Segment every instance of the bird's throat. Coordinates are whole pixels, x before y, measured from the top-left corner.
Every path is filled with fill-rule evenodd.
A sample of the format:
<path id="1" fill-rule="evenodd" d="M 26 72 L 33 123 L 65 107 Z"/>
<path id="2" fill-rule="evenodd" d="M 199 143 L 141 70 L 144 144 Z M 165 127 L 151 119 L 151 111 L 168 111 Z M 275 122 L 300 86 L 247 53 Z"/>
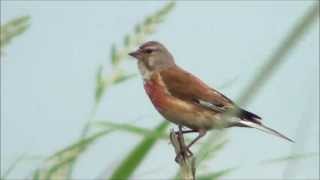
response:
<path id="1" fill-rule="evenodd" d="M 138 67 L 141 74 L 144 80 L 150 80 L 151 77 L 153 72 L 147 67 L 143 61 L 139 60 L 138 63 Z"/>

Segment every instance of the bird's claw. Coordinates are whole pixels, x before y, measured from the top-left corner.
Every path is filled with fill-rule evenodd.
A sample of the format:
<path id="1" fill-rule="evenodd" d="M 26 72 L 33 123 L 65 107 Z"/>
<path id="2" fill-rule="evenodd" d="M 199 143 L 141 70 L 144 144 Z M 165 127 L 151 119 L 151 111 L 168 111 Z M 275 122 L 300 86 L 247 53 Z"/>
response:
<path id="1" fill-rule="evenodd" d="M 183 148 L 182 148 L 180 152 L 176 155 L 175 160 L 177 163 L 181 162 L 182 159 L 185 159 L 190 157 L 194 155 L 193 154 L 190 150 L 189 148 L 185 147 Z"/>

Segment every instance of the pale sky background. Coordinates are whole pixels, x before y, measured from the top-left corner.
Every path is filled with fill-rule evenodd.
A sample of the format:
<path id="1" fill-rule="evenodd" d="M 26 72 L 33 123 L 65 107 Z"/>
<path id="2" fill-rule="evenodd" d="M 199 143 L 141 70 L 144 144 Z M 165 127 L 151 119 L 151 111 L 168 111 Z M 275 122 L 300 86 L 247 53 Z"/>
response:
<path id="1" fill-rule="evenodd" d="M 159 9 L 165 2 L 128 1 L 116 2 L 89 1 L 85 2 L 67 1 L 46 2 L 34 1 L 1 1 L 1 24 L 13 18 L 23 15 L 31 15 L 31 25 L 27 32 L 13 41 L 5 50 L 6 54 L 1 59 L 1 171 L 7 168 L 18 157 L 23 153 L 45 157 L 77 140 L 93 106 L 95 75 L 98 64 L 109 62 L 110 47 L 112 43 L 121 44 L 125 34 L 132 32 L 135 24 L 142 21 L 144 17 Z M 218 87 L 231 80 L 237 78 L 230 88 L 219 89 L 231 98 L 237 98 L 248 83 L 303 13 L 309 8 L 313 1 L 260 1 L 194 2 L 178 1 L 175 9 L 148 40 L 156 40 L 165 44 L 175 57 L 178 64 L 190 71 L 214 87 Z M 295 145 L 252 129 L 234 128 L 229 131 L 229 143 L 215 159 L 207 163 L 207 168 L 212 171 L 237 166 L 242 167 L 225 177 L 229 179 L 281 179 L 288 163 L 281 163 L 265 166 L 255 164 L 265 160 L 289 155 L 291 152 L 298 153 L 319 152 L 319 22 L 312 25 L 308 32 L 286 58 L 286 62 L 280 67 L 254 100 L 245 108 L 262 116 L 266 124 L 296 140 Z M 96 119 L 130 123 L 144 127 L 152 127 L 160 123 L 161 117 L 152 106 L 144 92 L 140 76 L 108 90 L 97 113 Z M 131 148 L 139 142 L 140 137 L 125 133 L 115 133 L 102 139 L 81 158 L 74 174 L 76 178 L 83 179 L 95 178 L 104 173 L 112 171 Z M 178 169 L 173 160 L 175 155 L 169 143 L 161 140 L 153 150 L 134 176 L 140 179 L 169 179 Z M 319 156 L 295 162 L 289 177 L 319 179 Z M 28 161 L 21 164 L 12 174 L 11 178 L 23 178 L 28 176 L 33 168 L 39 165 L 39 161 Z M 124 65 L 129 72 L 138 72 L 135 61 L 129 59 Z"/>

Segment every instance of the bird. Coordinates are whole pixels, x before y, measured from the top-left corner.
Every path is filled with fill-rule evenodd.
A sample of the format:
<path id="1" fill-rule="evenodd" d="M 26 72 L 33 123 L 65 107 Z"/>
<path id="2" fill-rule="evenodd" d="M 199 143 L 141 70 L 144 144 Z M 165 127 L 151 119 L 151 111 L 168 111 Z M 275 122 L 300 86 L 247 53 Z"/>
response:
<path id="1" fill-rule="evenodd" d="M 144 43 L 135 51 L 129 53 L 130 56 L 137 60 L 138 68 L 142 76 L 145 90 L 156 110 L 167 120 L 181 127 L 186 127 L 190 130 L 183 130 L 182 133 L 198 133 L 198 136 L 186 146 L 187 150 L 191 153 L 192 152 L 188 149 L 207 133 L 207 131 L 214 129 L 220 129 L 234 127 L 241 127 L 254 128 L 279 137 L 294 143 L 294 141 L 277 131 L 263 124 L 261 117 L 238 106 L 233 101 L 192 74 L 178 66 L 175 62 L 174 57 L 164 45 L 156 41 L 149 41 Z M 228 111 L 237 113 L 229 113 L 229 118 L 224 118 Z"/>

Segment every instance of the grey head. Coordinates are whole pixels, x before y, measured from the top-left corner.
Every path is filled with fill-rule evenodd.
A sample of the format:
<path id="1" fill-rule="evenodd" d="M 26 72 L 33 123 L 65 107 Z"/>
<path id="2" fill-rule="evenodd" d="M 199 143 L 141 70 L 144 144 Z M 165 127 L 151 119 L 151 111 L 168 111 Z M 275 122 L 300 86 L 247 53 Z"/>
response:
<path id="1" fill-rule="evenodd" d="M 141 45 L 138 50 L 137 50 L 128 54 L 138 60 L 139 69 L 144 68 L 149 71 L 156 71 L 162 69 L 171 67 L 175 65 L 173 57 L 170 53 L 161 43 L 154 41 L 150 41 Z M 143 66 L 145 67 L 140 67 Z"/>

